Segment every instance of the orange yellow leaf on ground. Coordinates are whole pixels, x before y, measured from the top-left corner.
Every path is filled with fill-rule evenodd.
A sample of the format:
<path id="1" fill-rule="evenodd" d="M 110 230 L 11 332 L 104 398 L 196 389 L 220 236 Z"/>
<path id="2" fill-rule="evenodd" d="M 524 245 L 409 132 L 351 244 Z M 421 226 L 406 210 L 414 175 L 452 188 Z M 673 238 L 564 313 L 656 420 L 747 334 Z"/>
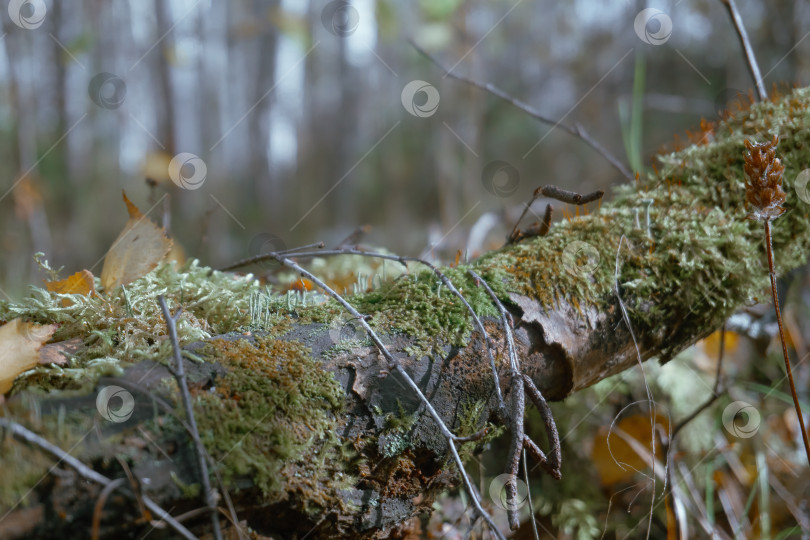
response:
<path id="1" fill-rule="evenodd" d="M 603 485 L 610 486 L 622 482 L 629 482 L 638 471 L 644 471 L 648 469 L 648 458 L 651 448 L 651 427 L 649 414 L 639 413 L 622 419 L 614 425 L 614 430 L 611 434 L 609 452 L 607 437 L 609 430 L 608 426 L 602 428 L 596 433 L 591 454 L 592 460 L 600 476 Z M 626 433 L 646 449 L 647 456 L 640 456 L 633 447 L 616 432 L 620 431 Z M 656 415 L 655 421 L 666 433 L 668 430 L 668 419 L 662 415 Z M 661 444 L 656 441 L 656 458 L 661 459 Z"/>
<path id="2" fill-rule="evenodd" d="M 713 358 L 717 358 L 719 355 L 721 331 L 715 331 L 700 342 L 700 344 L 707 355 Z M 739 340 L 739 335 L 731 331 L 726 331 L 725 334 L 724 346 L 726 354 L 733 354 L 737 348 Z"/>
<path id="3" fill-rule="evenodd" d="M 39 351 L 43 344 L 48 341 L 56 329 L 58 325 L 41 325 L 33 323 L 24 322 L 19 319 L 14 319 L 0 327 L 0 394 L 4 394 L 10 390 L 17 375 L 37 365 L 40 360 Z"/>
<path id="4" fill-rule="evenodd" d="M 310 280 L 306 278 L 300 278 L 289 286 L 289 290 L 298 291 L 312 291 L 315 287 L 314 283 Z"/>
<path id="5" fill-rule="evenodd" d="M 90 295 L 95 293 L 95 287 L 93 274 L 89 271 L 85 269 L 74 274 L 62 280 L 50 281 L 45 282 L 47 290 L 61 294 L 75 294 Z M 71 300 L 63 297 L 62 302 L 63 307 L 71 305 Z"/>
<path id="6" fill-rule="evenodd" d="M 106 293 L 119 286 L 127 284 L 143 276 L 156 267 L 172 248 L 172 241 L 164 235 L 164 231 L 145 216 L 139 210 L 123 193 L 123 198 L 128 210 L 130 218 L 123 230 L 116 239 L 105 257 L 101 275 L 101 283 Z"/>

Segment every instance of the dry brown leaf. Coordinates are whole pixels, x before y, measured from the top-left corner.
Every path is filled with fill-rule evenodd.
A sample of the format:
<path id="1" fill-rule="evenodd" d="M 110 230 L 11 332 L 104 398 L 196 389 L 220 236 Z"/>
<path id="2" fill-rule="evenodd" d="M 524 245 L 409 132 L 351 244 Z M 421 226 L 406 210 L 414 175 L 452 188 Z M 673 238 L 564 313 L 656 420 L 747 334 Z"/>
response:
<path id="1" fill-rule="evenodd" d="M 163 230 L 142 214 L 134 204 L 129 201 L 124 191 L 123 198 L 128 210 L 130 218 L 123 230 L 119 235 L 106 255 L 101 275 L 101 283 L 106 293 L 120 285 L 127 284 L 143 276 L 156 267 L 171 249 L 172 241 L 166 237 Z"/>
<path id="2" fill-rule="evenodd" d="M 65 365 L 68 360 L 68 356 L 74 355 L 84 347 L 83 338 L 79 337 L 73 339 L 45 345 L 39 350 L 39 364 L 50 364 Z"/>
<path id="3" fill-rule="evenodd" d="M 70 276 L 62 280 L 45 282 L 48 291 L 64 294 L 77 294 L 90 295 L 95 293 L 94 278 L 92 273 L 85 269 Z M 65 307 L 72 304 L 71 299 L 62 298 L 62 306 Z"/>
<path id="4" fill-rule="evenodd" d="M 35 366 L 39 361 L 39 351 L 44 342 L 48 341 L 56 329 L 58 325 L 41 325 L 34 323 L 23 322 L 19 319 L 13 319 L 0 328 L 0 394 L 4 394 L 11 388 L 15 378 L 21 373 Z"/>

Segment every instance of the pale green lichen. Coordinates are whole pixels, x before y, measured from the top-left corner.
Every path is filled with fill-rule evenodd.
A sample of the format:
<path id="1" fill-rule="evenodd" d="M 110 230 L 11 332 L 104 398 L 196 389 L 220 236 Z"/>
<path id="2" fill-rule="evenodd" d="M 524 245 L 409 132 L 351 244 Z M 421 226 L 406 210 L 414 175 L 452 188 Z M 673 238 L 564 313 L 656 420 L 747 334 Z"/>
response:
<path id="1" fill-rule="evenodd" d="M 79 385 L 92 384 L 101 375 L 120 374 L 120 366 L 147 359 L 160 360 L 170 357 L 171 350 L 166 335 L 166 324 L 156 297 L 163 294 L 171 310 L 183 306 L 183 311 L 176 326 L 181 344 L 207 339 L 214 335 L 234 330 L 250 323 L 250 297 L 259 286 L 251 276 L 240 276 L 219 272 L 200 266 L 195 259 L 178 268 L 167 262 L 134 282 L 104 294 L 87 296 L 58 294 L 32 286 L 28 297 L 19 302 L 0 302 L 0 320 L 9 320 L 18 317 L 38 323 L 57 323 L 59 327 L 52 338 L 53 342 L 81 338 L 85 346 L 69 359 L 66 366 L 37 366 L 18 379 L 17 386 L 24 385 L 28 376 L 40 386 L 55 388 L 75 388 Z M 70 305 L 62 306 L 62 299 L 70 299 Z"/>
<path id="2" fill-rule="evenodd" d="M 381 452 L 384 457 L 392 457 L 398 455 L 411 446 L 411 439 L 410 434 L 419 417 L 418 413 L 407 414 L 398 399 L 397 402 L 399 414 L 387 413 L 384 418 L 385 427 L 379 436 L 379 440 L 381 448 Z"/>

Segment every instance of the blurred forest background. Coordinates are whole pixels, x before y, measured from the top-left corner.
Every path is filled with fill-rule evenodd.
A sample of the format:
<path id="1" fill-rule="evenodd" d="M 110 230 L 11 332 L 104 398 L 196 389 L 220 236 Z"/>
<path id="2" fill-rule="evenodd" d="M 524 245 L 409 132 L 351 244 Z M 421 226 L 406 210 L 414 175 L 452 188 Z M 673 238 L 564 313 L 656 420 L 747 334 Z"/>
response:
<path id="1" fill-rule="evenodd" d="M 536 2 L 437 0 L 413 2 L 358 0 L 351 3 L 294 0 L 13 1 L 3 17 L 0 51 L 0 221 L 0 278 L 5 294 L 18 298 L 28 284 L 42 279 L 31 255 L 41 250 L 53 264 L 72 272 L 99 262 L 126 220 L 120 189 L 157 222 L 170 218 L 170 232 L 187 254 L 216 267 L 253 254 L 262 241 L 290 246 L 316 241 L 336 242 L 361 224 L 373 225 L 367 242 L 408 254 L 452 257 L 457 250 L 497 248 L 521 204 L 539 184 L 554 183 L 587 192 L 625 180 L 602 156 L 562 130 L 538 123 L 503 101 L 449 77 L 407 43 L 409 37 L 459 73 L 493 83 L 551 117 L 583 124 L 594 138 L 635 169 L 648 164 L 650 154 L 704 117 L 710 119 L 752 86 L 729 17 L 719 0 L 666 2 L 541 0 Z M 740 7 L 768 85 L 780 81 L 807 84 L 810 73 L 810 6 L 806 1 L 741 2 Z M 659 46 L 642 41 L 633 27 L 636 14 L 646 6 L 664 10 L 672 20 L 671 35 Z M 411 80 L 424 80 L 438 90 L 439 107 L 421 118 L 405 111 L 400 93 Z M 515 168 L 504 189 L 488 190 L 481 172 L 496 159 Z M 202 175 L 193 189 L 180 189 L 168 175 L 170 159 L 185 152 L 202 160 L 181 158 L 183 176 Z M 478 231 L 498 222 L 488 241 L 467 245 L 470 228 L 487 213 Z M 635 122 L 638 144 L 628 147 L 626 135 Z"/>

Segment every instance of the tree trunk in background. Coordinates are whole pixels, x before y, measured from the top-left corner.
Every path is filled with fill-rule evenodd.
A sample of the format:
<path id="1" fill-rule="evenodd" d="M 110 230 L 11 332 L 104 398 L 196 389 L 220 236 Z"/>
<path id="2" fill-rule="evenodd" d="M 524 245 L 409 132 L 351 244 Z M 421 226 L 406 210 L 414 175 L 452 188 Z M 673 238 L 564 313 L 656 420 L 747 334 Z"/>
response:
<path id="1" fill-rule="evenodd" d="M 271 209 L 273 205 L 274 180 L 271 176 L 268 158 L 271 128 L 270 112 L 276 99 L 277 89 L 270 91 L 276 83 L 275 79 L 278 31 L 271 23 L 278 14 L 278 1 L 255 0 L 253 4 L 254 19 L 258 25 L 258 34 L 254 40 L 253 55 L 256 67 L 251 107 L 257 104 L 248 118 L 251 150 L 251 173 L 255 179 L 256 196 L 261 208 Z"/>
<path id="2" fill-rule="evenodd" d="M 167 56 L 176 53 L 174 49 L 172 24 L 175 19 L 169 15 L 170 3 L 160 0 L 154 0 L 154 10 L 156 23 L 155 30 L 155 41 L 162 38 L 160 42 L 147 56 L 144 60 L 153 62 L 156 68 L 158 90 L 152 103 L 156 106 L 157 122 L 157 138 L 165 148 L 165 152 L 172 156 L 176 155 L 176 133 L 174 113 L 175 98 L 170 68 Z"/>
<path id="3" fill-rule="evenodd" d="M 29 34 L 15 32 L 19 29 L 8 19 L 4 17 L 3 25 L 9 73 L 9 91 L 12 105 L 11 110 L 12 125 L 16 134 L 14 160 L 10 168 L 13 172 L 12 181 L 8 188 L 1 188 L 0 196 L 11 195 L 15 208 L 14 216 L 25 223 L 32 247 L 37 251 L 50 252 L 52 248 L 50 231 L 42 203 L 42 180 L 39 175 L 37 144 L 37 112 L 39 108 L 39 100 L 45 100 L 46 96 L 39 95 L 31 88 L 26 87 L 24 81 L 30 77 L 23 77 L 19 71 L 35 69 L 30 63 L 22 63 L 18 60 L 23 58 L 32 59 L 35 55 L 35 46 Z M 15 265 L 21 274 L 29 273 L 35 265 L 30 259 L 21 258 Z M 12 228 L 19 228 L 11 223 Z"/>
<path id="4" fill-rule="evenodd" d="M 338 75 L 340 94 L 339 108 L 335 113 L 337 117 L 337 132 L 333 141 L 337 146 L 336 150 L 335 167 L 327 179 L 334 184 L 347 175 L 331 195 L 335 198 L 337 203 L 330 214 L 331 218 L 327 226 L 332 227 L 348 226 L 350 228 L 363 225 L 357 222 L 359 209 L 357 194 L 365 183 L 363 163 L 349 173 L 350 169 L 363 154 L 356 154 L 358 136 L 357 119 L 359 112 L 357 108 L 364 86 L 359 84 L 358 72 L 349 60 L 348 41 L 351 37 L 338 37 Z M 366 135 L 362 144 L 363 148 L 371 148 L 377 140 L 384 132 L 378 133 L 372 128 Z"/>

